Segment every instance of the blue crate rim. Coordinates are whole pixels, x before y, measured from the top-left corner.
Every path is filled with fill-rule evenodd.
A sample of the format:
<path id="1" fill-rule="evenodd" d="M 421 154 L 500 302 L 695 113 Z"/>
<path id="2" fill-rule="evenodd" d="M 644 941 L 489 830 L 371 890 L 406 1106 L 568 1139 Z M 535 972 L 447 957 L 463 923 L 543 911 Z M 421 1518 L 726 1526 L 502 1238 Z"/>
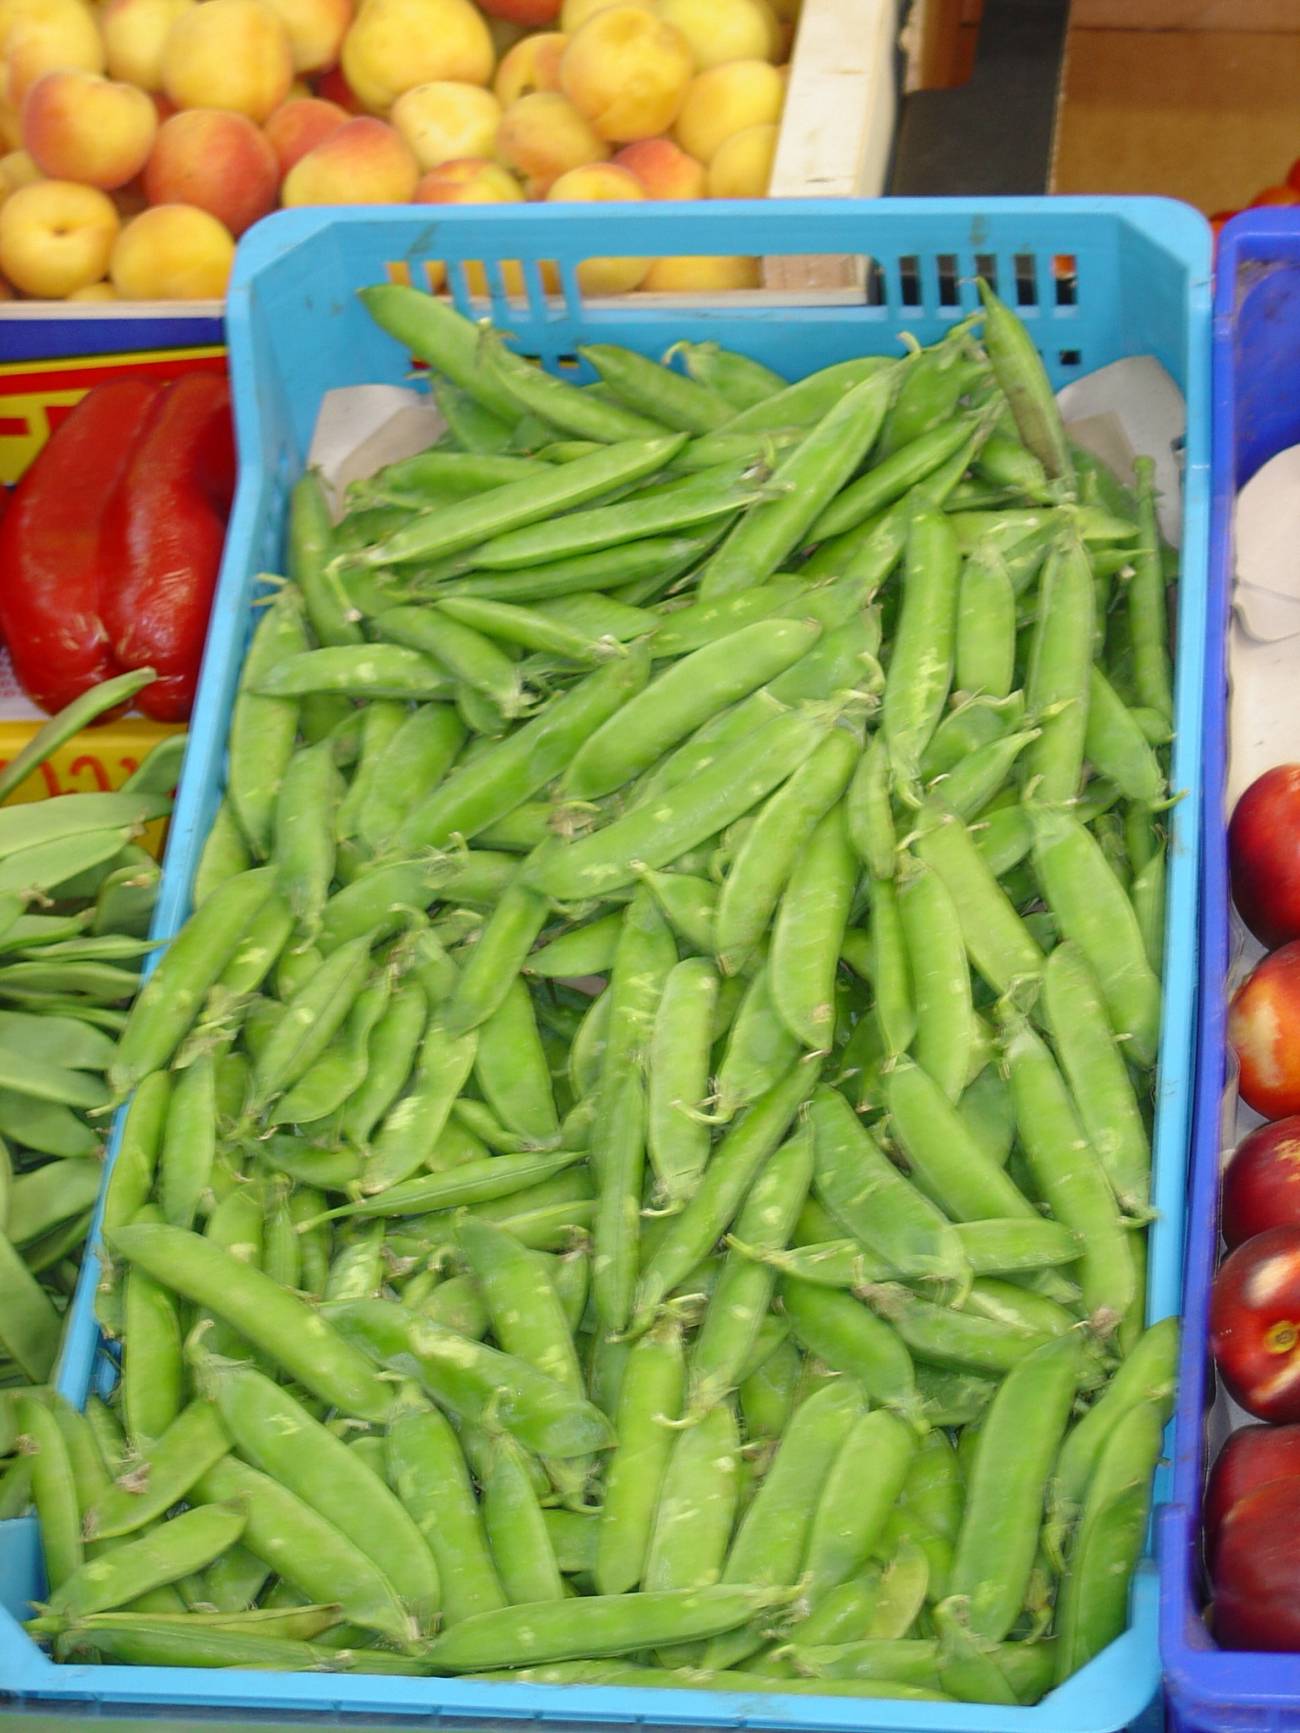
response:
<path id="1" fill-rule="evenodd" d="M 1167 1012 L 1161 1038 L 1156 1203 L 1167 1219 L 1181 1216 L 1184 1072 L 1191 1041 L 1195 960 L 1191 912 L 1197 865 L 1197 817 L 1208 459 L 1207 362 L 1209 235 L 1202 217 L 1174 201 L 1149 199 L 1007 200 L 757 201 L 707 207 L 632 207 L 626 214 L 639 252 L 692 251 L 715 253 L 733 233 L 749 252 L 870 251 L 873 223 L 886 235 L 909 223 L 907 249 L 921 255 L 978 248 L 1004 257 L 1085 250 L 1089 230 L 1106 236 L 1111 254 L 1128 237 L 1156 245 L 1177 284 L 1178 358 L 1188 410 L 1183 509 L 1183 601 L 1179 618 L 1175 782 L 1188 793 L 1175 816 L 1169 920 L 1182 910 L 1184 947 L 1171 947 L 1166 966 Z M 319 1709 L 569 1721 L 807 1728 L 945 1729 L 957 1733 L 1107 1733 L 1142 1714 L 1157 1690 L 1155 1573 L 1148 1562 L 1139 1570 L 1129 1631 L 1085 1669 L 1034 1708 L 902 1703 L 883 1699 L 739 1697 L 715 1693 L 483 1684 L 476 1681 L 225 1673 L 56 1666 L 18 1631 L 18 1667 L 6 1684 L 33 1701 L 165 1707 L 191 1703 L 284 1710 Z M 242 241 L 228 306 L 228 333 L 241 441 L 240 482 L 216 602 L 239 600 L 254 563 L 256 514 L 270 474 L 254 404 L 254 302 L 259 278 L 307 242 L 331 232 L 340 245 L 380 221 L 385 233 L 416 220 L 422 225 L 410 253 L 428 252 L 429 210 L 416 208 L 281 213 L 260 224 Z M 481 257 L 490 237 L 503 236 L 499 257 L 526 253 L 530 226 L 539 222 L 537 256 L 579 258 L 598 239 L 608 251 L 610 206 L 594 217 L 579 207 L 453 211 L 436 219 L 442 245 L 450 256 Z M 173 820 L 155 932 L 170 937 L 188 907 L 188 878 L 206 793 L 190 752 Z M 905 329 L 909 319 L 891 306 L 812 308 L 770 304 L 716 308 L 713 317 L 741 344 L 783 318 L 814 326 L 850 318 Z M 95 1350 L 92 1304 L 98 1264 L 91 1248 L 77 1292 L 59 1386 L 81 1400 Z M 1153 1234 L 1150 1318 L 1176 1310 L 1181 1236 Z M 195 718 L 225 734 L 223 714 L 211 717 L 221 678 L 218 631 L 209 637 Z M 607 303 L 591 311 L 592 322 L 622 324 L 633 341 L 669 316 L 663 307 L 643 314 Z M 967 284 L 959 308 L 916 308 L 917 320 L 951 322 L 969 310 L 974 285 Z M 560 324 L 574 316 L 572 299 L 529 308 L 539 322 Z M 15 1627 L 0 1611 L 0 1655 Z M 1013 219 L 1024 226 L 1009 238 L 1004 226 Z"/>

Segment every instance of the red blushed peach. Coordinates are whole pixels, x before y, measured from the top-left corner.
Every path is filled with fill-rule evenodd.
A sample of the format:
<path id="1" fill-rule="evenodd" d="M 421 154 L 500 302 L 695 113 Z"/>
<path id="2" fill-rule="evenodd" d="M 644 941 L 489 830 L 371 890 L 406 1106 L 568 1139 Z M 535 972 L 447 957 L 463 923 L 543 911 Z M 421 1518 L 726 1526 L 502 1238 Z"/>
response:
<path id="1" fill-rule="evenodd" d="M 77 70 L 99 73 L 105 69 L 104 49 L 94 12 L 79 0 L 39 0 L 5 17 L 0 35 L 0 100 L 19 110 L 30 88 L 48 72 Z"/>
<path id="2" fill-rule="evenodd" d="M 23 107 L 24 146 L 42 172 L 50 178 L 72 180 L 107 190 L 121 186 L 138 174 L 150 153 L 158 126 L 150 96 L 128 84 L 110 81 L 95 74 L 71 71 L 48 73 L 30 89 Z"/>
<path id="3" fill-rule="evenodd" d="M 374 117 L 353 118 L 300 159 L 285 178 L 280 196 L 285 206 L 368 203 L 406 203 L 413 197 L 419 177 L 417 162 L 406 143 L 392 127 Z"/>
<path id="4" fill-rule="evenodd" d="M 559 92 L 538 92 L 518 98 L 504 113 L 498 133 L 496 153 L 501 162 L 523 181 L 529 198 L 543 198 L 555 180 L 568 170 L 607 158 L 610 149 L 573 105 Z"/>
<path id="5" fill-rule="evenodd" d="M 236 237 L 275 207 L 280 178 L 279 162 L 269 140 L 248 118 L 229 111 L 193 109 L 180 112 L 163 124 L 144 172 L 144 189 L 151 205 L 190 204 L 216 217 Z"/>
<path id="6" fill-rule="evenodd" d="M 179 16 L 191 8 L 196 0 L 107 0 L 99 15 L 109 74 L 151 92 L 161 88 L 163 47 L 172 25 Z"/>
<path id="7" fill-rule="evenodd" d="M 561 62 L 561 88 L 570 101 L 586 117 L 599 136 L 616 144 L 660 135 L 674 123 L 695 70 L 690 45 L 678 30 L 637 4 L 618 4 L 595 14 L 572 36 Z"/>
<path id="8" fill-rule="evenodd" d="M 110 277 L 119 297 L 129 300 L 183 300 L 218 299 L 224 295 L 234 257 L 234 239 L 217 219 L 196 207 L 180 204 L 154 206 L 126 223 L 111 250 Z"/>
<path id="9" fill-rule="evenodd" d="M 298 98 L 282 104 L 268 119 L 263 130 L 277 158 L 282 177 L 305 155 L 344 125 L 350 115 L 336 103 L 320 98 Z"/>
<path id="10" fill-rule="evenodd" d="M 436 204 L 513 203 L 523 201 L 523 190 L 507 170 L 498 164 L 484 158 L 467 158 L 441 164 L 424 175 L 417 186 L 413 202 Z M 508 295 L 523 298 L 525 291 L 522 269 L 518 261 L 501 261 L 501 279 Z M 485 297 L 490 289 L 482 263 L 470 261 L 463 266 L 470 294 Z"/>
<path id="11" fill-rule="evenodd" d="M 614 154 L 613 163 L 631 172 L 637 178 L 647 198 L 654 200 L 696 200 L 706 196 L 706 173 L 703 165 L 684 151 L 668 137 L 633 142 Z"/>
<path id="12" fill-rule="evenodd" d="M 522 96 L 538 91 L 555 91 L 559 89 L 560 63 L 569 38 L 561 32 L 542 32 L 525 38 L 506 53 L 499 63 L 494 81 L 494 91 L 503 108 L 508 107 Z"/>
<path id="13" fill-rule="evenodd" d="M 1300 941 L 1292 941 L 1265 957 L 1237 989 L 1230 1004 L 1227 1033 L 1240 1067 L 1239 1090 L 1246 1103 L 1269 1120 L 1300 1113 Z"/>
<path id="14" fill-rule="evenodd" d="M 289 36 L 277 14 L 262 0 L 205 0 L 177 18 L 164 43 L 162 66 L 164 92 L 180 108 L 221 108 L 240 112 L 259 124 L 286 98 L 294 74 Z"/>
<path id="15" fill-rule="evenodd" d="M 547 202 L 641 202 L 645 196 L 638 180 L 631 172 L 612 163 L 596 163 L 575 169 L 558 178 L 547 194 Z M 576 268 L 577 281 L 584 292 L 591 295 L 615 295 L 629 292 L 637 287 L 647 274 L 651 261 L 642 257 L 593 257 L 582 261 Z"/>

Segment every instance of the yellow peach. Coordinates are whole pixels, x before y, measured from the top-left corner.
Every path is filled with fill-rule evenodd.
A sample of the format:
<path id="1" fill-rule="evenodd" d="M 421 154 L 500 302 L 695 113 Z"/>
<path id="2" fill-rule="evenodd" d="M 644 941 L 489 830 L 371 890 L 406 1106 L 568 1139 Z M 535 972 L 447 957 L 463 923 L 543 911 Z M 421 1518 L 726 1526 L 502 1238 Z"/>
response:
<path id="1" fill-rule="evenodd" d="M 496 153 L 500 161 L 523 181 L 529 198 L 542 198 L 556 179 L 568 170 L 607 158 L 610 149 L 579 112 L 560 92 L 537 92 L 521 97 L 504 112 L 497 139 Z"/>
<path id="2" fill-rule="evenodd" d="M 598 12 L 624 2 L 624 0 L 563 0 L 558 22 L 558 30 L 570 35 Z M 648 12 L 653 10 L 653 0 L 638 0 Z"/>
<path id="3" fill-rule="evenodd" d="M 105 46 L 108 73 L 114 78 L 125 80 L 151 93 L 161 88 L 163 47 L 174 21 L 193 6 L 196 0 L 108 0 L 99 15 Z"/>
<path id="4" fill-rule="evenodd" d="M 447 80 L 487 86 L 494 70 L 495 52 L 485 21 L 469 0 L 365 0 L 344 39 L 340 63 L 351 87 L 369 110 L 385 114 L 404 91 L 425 83 Z"/>
<path id="5" fill-rule="evenodd" d="M 31 87 L 47 72 L 59 70 L 80 70 L 99 74 L 105 67 L 104 49 L 94 13 L 79 0 L 47 0 L 43 8 L 11 15 L 2 37 L 3 68 L 0 72 L 0 97 L 19 110 Z"/>
<path id="6" fill-rule="evenodd" d="M 765 61 L 744 58 L 713 67 L 693 79 L 673 130 L 678 144 L 706 166 L 725 139 L 749 127 L 779 120 L 785 97 L 784 81 L 776 69 Z"/>
<path id="7" fill-rule="evenodd" d="M 224 296 L 234 258 L 234 239 L 212 214 L 184 203 L 152 206 L 129 221 L 122 229 L 112 250 L 109 275 L 120 298 L 127 300 L 183 300 L 216 299 Z"/>
<path id="8" fill-rule="evenodd" d="M 655 260 L 641 285 L 642 290 L 665 292 L 729 292 L 760 287 L 759 260 L 750 257 L 701 255 L 697 256 L 670 256 Z"/>
<path id="9" fill-rule="evenodd" d="M 418 165 L 409 147 L 393 127 L 375 117 L 361 116 L 350 120 L 299 160 L 286 176 L 280 193 L 284 206 L 369 203 L 379 204 L 408 202 L 414 194 L 419 177 Z"/>
<path id="10" fill-rule="evenodd" d="M 692 200 L 706 197 L 706 174 L 703 165 L 690 156 L 668 137 L 633 142 L 616 152 L 612 161 L 635 175 L 647 197 L 653 200 Z"/>
<path id="11" fill-rule="evenodd" d="M 139 173 L 150 153 L 158 127 L 156 111 L 148 94 L 127 83 L 110 81 L 96 74 L 70 71 L 46 73 L 29 91 L 23 108 L 24 144 L 41 172 L 53 179 L 76 180 L 108 191 L 123 185 Z"/>
<path id="12" fill-rule="evenodd" d="M 756 198 L 766 195 L 776 152 L 779 128 L 774 122 L 749 127 L 725 140 L 714 154 L 707 171 L 709 196 L 713 198 Z"/>
<path id="13" fill-rule="evenodd" d="M 309 97 L 291 99 L 276 109 L 268 119 L 263 130 L 277 158 L 281 176 L 285 175 L 300 158 L 347 122 L 349 113 L 337 104 L 321 98 Z"/>
<path id="14" fill-rule="evenodd" d="M 289 36 L 277 13 L 263 0 L 204 0 L 175 20 L 164 45 L 162 62 L 163 90 L 177 108 L 222 108 L 241 113 L 260 124 L 285 98 L 294 74 Z"/>
<path id="15" fill-rule="evenodd" d="M 504 55 L 497 69 L 493 88 L 502 108 L 507 107 L 524 95 L 541 90 L 554 91 L 559 89 L 559 65 L 569 38 L 561 32 L 540 32 L 523 39 Z"/>
<path id="16" fill-rule="evenodd" d="M 4 196 L 21 186 L 33 184 L 45 178 L 29 153 L 23 150 L 13 150 L 0 157 L 0 196 Z"/>
<path id="17" fill-rule="evenodd" d="M 641 202 L 645 196 L 639 181 L 631 172 L 612 163 L 595 163 L 571 170 L 557 179 L 547 194 L 547 202 Z M 652 262 L 644 257 L 591 257 L 577 265 L 576 275 L 580 288 L 589 295 L 610 295 L 626 293 L 640 285 Z"/>
<path id="18" fill-rule="evenodd" d="M 16 188 L 0 206 L 0 271 L 22 293 L 41 298 L 61 298 L 102 278 L 107 270 L 120 222 L 112 200 L 101 190 L 62 180 L 42 180 Z"/>
<path id="19" fill-rule="evenodd" d="M 246 116 L 225 110 L 188 109 L 177 114 L 163 124 L 144 173 L 144 189 L 151 205 L 193 205 L 212 214 L 236 237 L 275 207 L 280 178 L 279 162 L 270 141 Z"/>
<path id="20" fill-rule="evenodd" d="M 694 71 L 690 46 L 680 32 L 639 5 L 622 3 L 597 13 L 578 29 L 566 47 L 560 69 L 562 91 L 602 137 L 618 144 L 659 135 L 671 126 L 681 107 Z"/>
<path id="21" fill-rule="evenodd" d="M 302 73 L 322 70 L 337 63 L 344 36 L 354 17 L 354 0 L 267 0 L 267 4 L 279 15 L 289 37 L 295 71 Z M 311 94 L 305 90 L 297 94 Z"/>
<path id="22" fill-rule="evenodd" d="M 754 58 L 769 60 L 774 58 L 779 42 L 778 23 L 766 0 L 656 0 L 656 13 L 678 29 L 690 44 L 697 70 L 702 70 L 731 60 Z"/>
<path id="23" fill-rule="evenodd" d="M 479 86 L 451 81 L 436 81 L 404 91 L 392 108 L 391 122 L 410 147 L 422 172 L 460 158 L 490 156 L 494 150 L 503 110 L 495 95 Z"/>
<path id="24" fill-rule="evenodd" d="M 110 281 L 104 280 L 75 290 L 66 297 L 67 301 L 98 303 L 112 302 L 119 299 L 116 290 Z"/>
<path id="25" fill-rule="evenodd" d="M 483 158 L 467 158 L 445 162 L 422 176 L 414 196 L 414 202 L 440 204 L 513 203 L 523 201 L 524 193 L 516 180 L 501 165 Z M 507 295 L 523 299 L 526 294 L 523 272 L 519 261 L 499 261 L 500 277 Z M 483 264 L 477 261 L 466 261 L 463 266 L 468 291 L 472 296 L 485 297 L 489 295 L 489 283 Z M 445 266 L 434 260 L 435 269 L 445 278 Z"/>

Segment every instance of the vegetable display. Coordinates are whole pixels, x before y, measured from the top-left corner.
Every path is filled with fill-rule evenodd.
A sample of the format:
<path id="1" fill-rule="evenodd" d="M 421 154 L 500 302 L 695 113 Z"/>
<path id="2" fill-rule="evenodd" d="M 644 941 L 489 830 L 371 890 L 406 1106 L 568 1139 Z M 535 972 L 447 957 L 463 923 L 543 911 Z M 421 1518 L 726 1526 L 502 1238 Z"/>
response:
<path id="1" fill-rule="evenodd" d="M 355 487 L 337 525 L 311 473 L 295 489 L 286 564 L 256 624 L 231 718 L 227 784 L 197 871 L 193 914 L 148 977 L 107 1077 L 126 1118 L 104 1205 L 100 1318 L 122 1353 L 113 1402 L 23 1407 L 49 1587 L 29 1626 L 61 1660 L 474 1674 L 493 1679 L 1033 1703 L 1122 1634 L 1173 1386 L 1175 1320 L 1144 1326 L 1150 1104 L 1158 1035 L 1170 688 L 1164 568 L 1147 465 L 1132 496 L 1067 438 L 1040 361 L 1014 315 L 985 287 L 983 319 L 902 360 L 856 359 L 789 386 L 733 355 L 681 373 L 601 345 L 594 388 L 543 375 L 431 297 L 392 285 L 363 292 L 371 315 L 457 395 L 460 432 Z"/>

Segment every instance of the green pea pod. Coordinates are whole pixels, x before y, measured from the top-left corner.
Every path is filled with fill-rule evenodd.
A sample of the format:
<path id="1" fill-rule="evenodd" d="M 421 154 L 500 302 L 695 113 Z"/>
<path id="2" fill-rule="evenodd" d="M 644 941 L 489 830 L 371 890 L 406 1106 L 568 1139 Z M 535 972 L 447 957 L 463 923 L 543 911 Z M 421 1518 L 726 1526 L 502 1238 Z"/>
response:
<path id="1" fill-rule="evenodd" d="M 300 707 L 295 699 L 261 696 L 256 689 L 269 669 L 310 649 L 301 594 L 291 586 L 283 586 L 272 597 L 255 631 L 243 665 L 231 719 L 226 801 L 249 848 L 259 860 L 270 854 L 274 810 L 282 778 L 292 757 Z"/>
<path id="2" fill-rule="evenodd" d="M 647 1116 L 647 1148 L 660 1190 L 669 1207 L 680 1205 L 690 1195 L 707 1165 L 711 1137 L 704 1111 L 709 1090 L 710 1037 L 719 989 L 718 975 L 705 958 L 688 958 L 677 964 L 665 981 L 649 1049 Z"/>
<path id="3" fill-rule="evenodd" d="M 62 1581 L 47 1603 L 51 1614 L 74 1621 L 92 1614 L 123 1607 L 153 1589 L 201 1569 L 239 1540 L 245 1526 L 245 1516 L 238 1508 L 209 1505 L 184 1512 L 134 1540 L 127 1541 L 82 1566 Z"/>
<path id="4" fill-rule="evenodd" d="M 896 777 L 910 783 L 918 778 L 921 754 L 937 726 L 953 680 L 960 561 L 955 537 L 943 513 L 922 507 L 912 515 L 908 530 L 902 603 L 881 711 L 881 726 Z"/>
<path id="5" fill-rule="evenodd" d="M 197 1480 L 226 1455 L 232 1443 L 212 1403 L 199 1399 L 184 1409 L 169 1428 L 149 1447 L 138 1468 L 105 1490 L 87 1513 L 85 1528 L 91 1539 L 106 1540 L 134 1532 L 159 1520 L 171 1507 L 179 1503 Z"/>
<path id="6" fill-rule="evenodd" d="M 684 1387 L 684 1358 L 680 1320 L 666 1318 L 632 1347 L 622 1379 L 616 1421 L 618 1441 L 606 1472 L 604 1501 L 598 1523 L 594 1579 L 601 1594 L 623 1594 L 636 1587 L 645 1571 L 660 1490 L 674 1442 L 671 1425 L 679 1416 Z"/>
<path id="7" fill-rule="evenodd" d="M 1042 361 L 1026 327 L 981 278 L 978 287 L 985 312 L 984 340 L 997 382 L 1010 406 L 1023 444 L 1042 464 L 1047 475 L 1073 484 L 1073 470 L 1061 416 Z"/>
<path id="8" fill-rule="evenodd" d="M 917 1435 L 910 1425 L 883 1409 L 862 1415 L 849 1432 L 827 1473 L 809 1528 L 803 1566 L 809 1603 L 815 1609 L 828 1590 L 852 1577 L 864 1565 L 873 1550 L 892 1506 L 902 1491 L 917 1447 Z"/>
<path id="9" fill-rule="evenodd" d="M 810 1354 L 814 1354 L 834 1370 L 853 1380 L 871 1400 L 891 1407 L 907 1416 L 917 1411 L 916 1375 L 907 1346 L 898 1332 L 881 1317 L 849 1295 L 823 1289 L 788 1276 L 782 1279 L 781 1292 L 794 1334 Z"/>

